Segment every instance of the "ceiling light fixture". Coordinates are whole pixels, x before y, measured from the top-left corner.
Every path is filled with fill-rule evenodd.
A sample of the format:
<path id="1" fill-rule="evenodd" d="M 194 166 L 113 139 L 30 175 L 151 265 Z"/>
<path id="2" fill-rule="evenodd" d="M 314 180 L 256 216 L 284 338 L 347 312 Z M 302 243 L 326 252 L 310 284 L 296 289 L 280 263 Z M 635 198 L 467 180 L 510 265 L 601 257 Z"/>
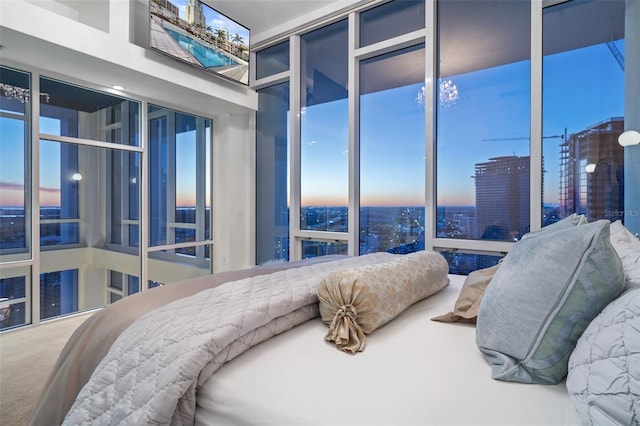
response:
<path id="1" fill-rule="evenodd" d="M 8 98 L 17 100 L 22 103 L 29 102 L 30 98 L 30 89 L 11 85 L 12 84 L 0 83 L 0 95 Z M 50 99 L 49 93 L 40 93 L 41 99 L 48 103 Z"/>
<path id="2" fill-rule="evenodd" d="M 124 87 L 119 85 L 112 85 L 111 87 L 116 90 L 122 91 L 123 89 L 124 91 Z"/>
<path id="3" fill-rule="evenodd" d="M 619 144 L 624 147 L 636 145 L 640 144 L 640 132 L 633 130 L 627 130 L 620 135 L 618 139 Z"/>

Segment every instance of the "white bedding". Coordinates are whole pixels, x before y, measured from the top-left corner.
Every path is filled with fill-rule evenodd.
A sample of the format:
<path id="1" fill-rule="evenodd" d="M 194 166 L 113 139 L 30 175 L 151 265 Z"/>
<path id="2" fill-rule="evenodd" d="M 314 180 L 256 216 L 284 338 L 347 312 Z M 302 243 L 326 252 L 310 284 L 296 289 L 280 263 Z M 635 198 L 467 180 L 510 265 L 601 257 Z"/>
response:
<path id="1" fill-rule="evenodd" d="M 206 425 L 415 425 L 557 425 L 576 424 L 574 410 L 570 405 L 565 384 L 553 385 L 528 385 L 491 380 L 491 369 L 475 345 L 475 329 L 473 325 L 434 322 L 429 318 L 451 311 L 465 277 L 451 275 L 451 285 L 434 295 L 412 306 L 399 316 L 367 337 L 366 351 L 353 355 L 343 353 L 324 340 L 327 328 L 320 318 L 313 319 L 254 347 L 219 369 L 215 375 L 204 384 L 197 394 L 196 425 Z"/>

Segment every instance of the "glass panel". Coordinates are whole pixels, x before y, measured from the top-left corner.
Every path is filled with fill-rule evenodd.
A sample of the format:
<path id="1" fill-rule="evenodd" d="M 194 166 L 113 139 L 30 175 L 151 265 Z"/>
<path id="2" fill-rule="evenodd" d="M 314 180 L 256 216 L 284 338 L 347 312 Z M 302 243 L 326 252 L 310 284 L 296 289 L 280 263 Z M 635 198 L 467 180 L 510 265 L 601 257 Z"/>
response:
<path id="1" fill-rule="evenodd" d="M 79 145 L 41 140 L 40 145 L 40 156 L 47 161 L 40 161 L 40 185 L 39 189 L 40 199 L 40 220 L 55 219 L 79 219 L 79 189 L 83 176 L 79 163 Z"/>
<path id="2" fill-rule="evenodd" d="M 78 311 L 78 269 L 51 272 L 40 274 L 40 318 L 45 319 L 68 314 L 73 313 Z"/>
<path id="3" fill-rule="evenodd" d="M 544 164 L 543 191 L 543 227 L 573 213 L 585 214 L 589 220 L 606 219 L 613 221 L 624 218 L 625 207 L 624 202 L 624 148 L 616 141 L 624 129 L 624 98 L 625 4 L 623 0 L 612 1 L 570 2 L 544 9 L 543 22 L 543 146 Z"/>
<path id="4" fill-rule="evenodd" d="M 425 27 L 425 4 L 424 0 L 396 0 L 368 10 L 360 14 L 360 46 L 363 47 L 381 41 L 404 34 L 421 29 Z"/>
<path id="5" fill-rule="evenodd" d="M 140 291 L 139 281 L 139 277 L 129 275 L 127 278 L 127 294 L 130 295 L 136 293 Z"/>
<path id="6" fill-rule="evenodd" d="M 289 82 L 274 86 L 258 91 L 257 133 L 256 146 L 257 157 L 256 166 L 257 203 L 256 210 L 256 263 L 261 264 L 270 260 L 289 260 L 289 122 Z"/>
<path id="7" fill-rule="evenodd" d="M 0 255 L 28 252 L 29 204 L 26 197 L 29 192 L 27 176 L 29 175 L 28 149 L 29 145 L 30 78 L 28 74 L 9 69 L 4 67 L 0 67 Z"/>
<path id="8" fill-rule="evenodd" d="M 302 80 L 301 101 L 301 230 L 336 231 L 346 232 L 348 196 L 348 127 L 347 54 L 348 50 L 347 21 L 343 20 L 302 36 L 301 41 Z"/>
<path id="9" fill-rule="evenodd" d="M 457 251 L 441 251 L 441 253 L 447 261 L 449 265 L 449 274 L 467 275 L 475 270 L 487 268 L 496 265 L 502 258 L 502 256 L 466 253 Z"/>
<path id="10" fill-rule="evenodd" d="M 529 230 L 530 46 L 530 2 L 502 2 L 497 9 L 493 0 L 461 1 L 439 1 L 438 16 L 439 51 L 437 137 L 437 237 L 513 241 Z"/>
<path id="11" fill-rule="evenodd" d="M 193 246 L 149 252 L 149 273 L 150 281 L 155 281 L 163 283 L 169 283 L 183 280 L 186 277 L 190 277 L 201 276 L 209 274 L 211 269 L 210 244 Z"/>
<path id="12" fill-rule="evenodd" d="M 259 79 L 283 72 L 289 70 L 289 40 L 270 47 L 256 52 L 256 79 Z"/>
<path id="13" fill-rule="evenodd" d="M 210 166 L 211 120 L 166 109 L 150 106 L 149 112 L 150 200 L 150 246 L 173 244 L 183 241 L 203 241 L 209 238 L 210 230 L 210 214 L 211 204 L 210 200 L 211 174 Z M 193 227 L 181 227 L 177 224 L 193 224 Z"/>
<path id="14" fill-rule="evenodd" d="M 0 279 L 0 331 L 27 323 L 26 312 L 26 290 L 27 276 L 17 276 Z"/>
<path id="15" fill-rule="evenodd" d="M 41 133 L 80 138 L 126 145 L 139 146 L 139 103 L 112 95 L 95 91 L 46 78 L 40 78 L 41 99 L 40 110 L 41 124 Z M 57 126 L 52 126 L 46 121 L 57 121 Z"/>
<path id="16" fill-rule="evenodd" d="M 346 243 L 338 242 L 328 242 L 304 240 L 302 242 L 302 258 L 305 259 L 327 255 L 347 255 L 348 246 Z"/>
<path id="17" fill-rule="evenodd" d="M 138 225 L 129 223 L 132 221 L 139 221 L 139 197 L 140 153 L 125 151 L 110 150 L 106 152 L 109 174 L 106 184 L 108 188 L 106 192 L 109 199 L 110 210 L 108 216 L 109 231 L 108 236 L 108 243 L 124 246 L 138 247 Z"/>
<path id="18" fill-rule="evenodd" d="M 110 273 L 110 287 L 115 289 L 122 290 L 123 290 L 123 274 L 120 272 L 111 270 Z"/>
<path id="19" fill-rule="evenodd" d="M 417 103 L 417 96 L 424 86 L 424 72 L 425 56 L 424 44 L 363 61 L 360 67 L 360 254 L 382 251 L 406 253 L 424 249 L 425 162 L 425 115 Z M 411 70 L 399 78 L 388 70 Z"/>

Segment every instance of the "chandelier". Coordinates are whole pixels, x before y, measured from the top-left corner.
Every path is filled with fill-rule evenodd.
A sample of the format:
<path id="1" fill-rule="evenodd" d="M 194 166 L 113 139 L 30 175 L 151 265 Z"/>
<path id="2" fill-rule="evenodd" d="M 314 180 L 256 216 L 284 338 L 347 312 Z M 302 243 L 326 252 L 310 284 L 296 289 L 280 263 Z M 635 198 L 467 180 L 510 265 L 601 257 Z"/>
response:
<path id="1" fill-rule="evenodd" d="M 450 80 L 440 80 L 439 85 L 439 102 L 442 107 L 447 109 L 456 105 L 459 96 L 457 86 Z M 417 101 L 420 106 L 424 107 L 426 100 L 425 90 L 425 86 L 422 86 L 417 96 Z"/>
<path id="2" fill-rule="evenodd" d="M 6 97 L 20 101 L 22 103 L 29 102 L 30 98 L 30 90 L 27 88 L 19 87 L 4 83 L 0 83 L 0 95 Z M 45 102 L 49 102 L 50 98 L 49 93 L 41 93 L 40 96 L 44 98 Z"/>

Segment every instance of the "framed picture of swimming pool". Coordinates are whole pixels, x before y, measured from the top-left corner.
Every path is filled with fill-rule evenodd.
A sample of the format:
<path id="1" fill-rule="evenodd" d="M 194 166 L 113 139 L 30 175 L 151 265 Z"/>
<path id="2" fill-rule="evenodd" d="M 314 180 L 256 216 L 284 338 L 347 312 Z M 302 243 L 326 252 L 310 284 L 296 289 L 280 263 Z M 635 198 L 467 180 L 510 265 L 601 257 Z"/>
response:
<path id="1" fill-rule="evenodd" d="M 219 75 L 232 81 L 248 85 L 249 81 L 249 29 L 220 13 L 213 8 L 198 0 L 150 0 L 150 39 L 150 48 L 179 61 L 213 74 Z"/>

